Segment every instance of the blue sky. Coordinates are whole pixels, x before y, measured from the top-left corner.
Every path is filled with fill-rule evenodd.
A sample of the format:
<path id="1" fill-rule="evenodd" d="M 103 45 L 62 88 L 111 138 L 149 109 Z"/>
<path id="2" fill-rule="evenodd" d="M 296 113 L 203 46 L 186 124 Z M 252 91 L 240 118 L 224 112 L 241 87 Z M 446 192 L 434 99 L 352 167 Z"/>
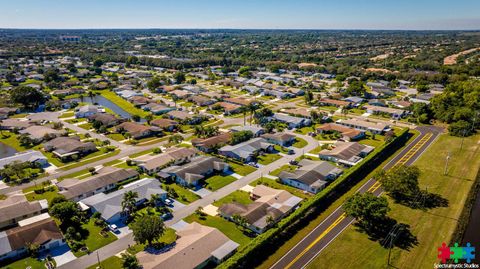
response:
<path id="1" fill-rule="evenodd" d="M 239 0 L 235 1 L 195 0 L 82 0 L 0 0 L 0 28 L 166 28 L 255 28 L 284 29 L 422 29 L 430 30 L 480 29 L 480 0 L 328 0 L 293 0 L 289 1 L 279 0 Z"/>

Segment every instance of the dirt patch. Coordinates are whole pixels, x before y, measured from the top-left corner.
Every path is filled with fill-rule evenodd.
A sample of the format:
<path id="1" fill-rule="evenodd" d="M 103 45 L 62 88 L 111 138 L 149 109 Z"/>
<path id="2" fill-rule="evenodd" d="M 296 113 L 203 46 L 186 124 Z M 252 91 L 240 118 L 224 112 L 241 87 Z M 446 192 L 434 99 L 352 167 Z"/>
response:
<path id="1" fill-rule="evenodd" d="M 480 50 L 480 48 L 474 48 L 460 52 L 459 53 L 448 56 L 445 58 L 444 59 L 444 65 L 453 65 L 457 63 L 457 60 L 459 56 L 461 56 L 469 54 L 474 52 Z"/>

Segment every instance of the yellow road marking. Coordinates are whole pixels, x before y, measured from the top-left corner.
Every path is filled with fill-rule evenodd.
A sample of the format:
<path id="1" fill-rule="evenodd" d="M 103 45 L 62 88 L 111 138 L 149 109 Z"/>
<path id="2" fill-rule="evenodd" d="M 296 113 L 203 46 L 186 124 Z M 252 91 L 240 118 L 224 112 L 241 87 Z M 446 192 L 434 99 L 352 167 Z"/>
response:
<path id="1" fill-rule="evenodd" d="M 295 259 L 290 262 L 285 268 L 286 269 L 290 268 L 295 262 L 299 259 L 309 250 L 316 244 L 327 234 L 334 228 L 343 220 L 346 218 L 346 214 L 344 213 L 339 217 L 321 234 L 310 244 L 298 255 L 295 258 Z"/>
<path id="2" fill-rule="evenodd" d="M 309 250 L 323 238 L 327 234 L 334 228 L 344 219 L 346 218 L 346 214 L 344 213 L 336 220 L 321 234 L 298 255 L 285 267 L 285 269 L 289 268 L 297 261 Z M 402 165 L 409 161 L 428 141 L 433 135 L 432 133 L 427 133 L 424 137 L 417 142 L 405 155 L 400 158 L 391 169 L 395 168 L 398 165 Z M 377 180 L 366 192 L 374 192 L 381 187 L 381 183 Z"/>

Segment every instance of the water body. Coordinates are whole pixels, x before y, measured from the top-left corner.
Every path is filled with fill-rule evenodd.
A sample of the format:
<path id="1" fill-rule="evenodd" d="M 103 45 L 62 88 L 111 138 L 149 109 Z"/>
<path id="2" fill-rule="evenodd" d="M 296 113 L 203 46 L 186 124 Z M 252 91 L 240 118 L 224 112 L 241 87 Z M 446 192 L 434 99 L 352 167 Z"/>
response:
<path id="1" fill-rule="evenodd" d="M 15 155 L 16 152 L 17 154 L 17 151 L 13 148 L 5 144 L 0 142 L 0 158 L 3 158 Z"/>
<path id="2" fill-rule="evenodd" d="M 103 96 L 101 95 L 96 95 L 92 97 L 93 98 L 86 96 L 88 97 L 83 97 L 83 99 L 79 98 L 72 99 L 78 102 L 81 102 L 93 104 L 97 104 L 110 109 L 111 110 L 115 113 L 124 118 L 131 119 L 132 115 L 114 103 Z M 142 122 L 146 121 L 143 119 L 141 119 L 141 123 Z"/>
<path id="3" fill-rule="evenodd" d="M 473 247 L 480 248 L 480 190 L 478 193 L 477 191 L 476 199 L 473 205 L 472 211 L 469 220 L 469 222 L 466 228 L 464 236 L 463 235 L 462 245 L 466 245 L 466 243 L 471 243 Z M 476 257 L 476 258 L 477 263 L 480 259 Z"/>

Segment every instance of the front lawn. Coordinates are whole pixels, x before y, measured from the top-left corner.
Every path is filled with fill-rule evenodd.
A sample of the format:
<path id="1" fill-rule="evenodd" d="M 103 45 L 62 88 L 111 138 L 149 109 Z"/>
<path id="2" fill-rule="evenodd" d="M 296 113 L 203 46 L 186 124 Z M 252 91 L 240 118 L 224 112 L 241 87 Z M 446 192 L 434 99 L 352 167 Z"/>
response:
<path id="1" fill-rule="evenodd" d="M 79 127 L 84 129 L 89 130 L 93 128 L 92 124 L 88 122 L 85 123 L 77 125 Z"/>
<path id="2" fill-rule="evenodd" d="M 276 189 L 280 189 L 285 190 L 289 192 L 294 195 L 304 199 L 310 198 L 312 194 L 306 193 L 302 190 L 293 187 L 280 183 L 275 180 L 268 178 L 263 177 L 258 179 L 251 183 L 249 184 L 253 186 L 262 185 L 263 185 Z"/>
<path id="3" fill-rule="evenodd" d="M 102 159 L 114 156 L 121 152 L 118 149 L 107 153 L 103 153 L 103 152 L 95 157 L 90 157 L 90 159 L 85 159 L 71 164 L 60 167 L 58 168 L 65 170 L 71 169 L 77 167 L 90 163 L 98 161 Z"/>
<path id="4" fill-rule="evenodd" d="M 66 118 L 73 117 L 75 115 L 74 111 L 68 111 L 64 113 L 58 118 Z"/>
<path id="5" fill-rule="evenodd" d="M 121 141 L 126 139 L 122 134 L 118 133 L 111 133 L 107 135 L 107 137 L 116 141 Z"/>
<path id="6" fill-rule="evenodd" d="M 297 137 L 296 137 L 295 141 L 292 146 L 298 148 L 302 148 L 308 145 L 308 142 L 305 140 L 301 138 Z"/>
<path id="7" fill-rule="evenodd" d="M 17 135 L 11 132 L 7 131 L 1 131 L 0 134 L 0 142 L 6 144 L 6 145 L 11 147 L 18 151 L 24 151 L 29 149 L 21 145 L 17 139 Z"/>
<path id="8" fill-rule="evenodd" d="M 26 257 L 28 258 L 21 259 L 9 264 L 4 266 L 4 265 L 0 263 L 0 267 L 6 269 L 23 269 L 27 268 L 34 269 L 45 269 L 45 262 L 31 257 Z"/>
<path id="9" fill-rule="evenodd" d="M 55 197 L 59 196 L 58 192 L 58 188 L 55 186 L 49 186 L 51 187 L 46 187 L 44 188 L 44 192 L 38 194 L 33 191 L 26 193 L 25 196 L 28 201 L 42 200 L 45 199 L 49 202 Z"/>
<path id="10" fill-rule="evenodd" d="M 259 163 L 263 165 L 267 165 L 281 158 L 282 158 L 282 156 L 277 154 L 264 154 L 266 155 L 262 155 L 257 158 L 258 163 Z"/>
<path id="11" fill-rule="evenodd" d="M 171 197 L 173 198 L 184 204 L 189 204 L 199 199 L 201 197 L 189 190 L 175 183 L 170 183 L 172 184 L 162 184 L 162 188 L 166 190 L 167 191 L 172 188 L 175 193 L 176 193 L 177 197 Z"/>
<path id="12" fill-rule="evenodd" d="M 82 225 L 83 228 L 89 231 L 88 237 L 83 241 L 88 248 L 91 252 L 111 243 L 117 240 L 116 236 L 114 236 L 111 232 L 107 232 L 105 237 L 100 234 L 102 228 L 95 225 L 95 218 L 90 218 L 88 222 Z M 80 251 L 74 252 L 75 257 L 79 257 L 84 255 L 88 253 Z"/>
<path id="13" fill-rule="evenodd" d="M 237 179 L 236 178 L 232 176 L 222 175 L 215 175 L 211 177 L 204 181 L 206 182 L 205 187 L 206 188 L 212 191 L 215 191 L 235 181 Z"/>
<path id="14" fill-rule="evenodd" d="M 273 176 L 278 176 L 282 171 L 293 172 L 297 169 L 298 169 L 298 167 L 293 165 L 287 165 L 289 164 L 285 165 L 284 165 L 274 170 L 269 174 Z"/>
<path id="15" fill-rule="evenodd" d="M 245 234 L 242 230 L 246 228 L 239 227 L 234 223 L 217 216 L 213 217 L 209 215 L 202 216 L 201 218 L 195 213 L 183 219 L 189 223 L 196 221 L 200 224 L 216 228 L 219 230 L 229 238 L 242 246 L 248 245 L 252 239 Z"/>
<path id="16" fill-rule="evenodd" d="M 227 161 L 227 162 L 231 168 L 232 171 L 237 174 L 243 176 L 245 176 L 255 171 L 257 169 L 249 165 L 243 164 L 238 164 L 234 162 L 230 161 Z"/>
<path id="17" fill-rule="evenodd" d="M 240 190 L 235 190 L 237 191 L 233 192 L 226 196 L 214 202 L 213 205 L 219 207 L 224 204 L 235 202 L 242 204 L 247 205 L 253 202 L 254 201 L 250 198 L 250 194 L 244 191 Z"/>

